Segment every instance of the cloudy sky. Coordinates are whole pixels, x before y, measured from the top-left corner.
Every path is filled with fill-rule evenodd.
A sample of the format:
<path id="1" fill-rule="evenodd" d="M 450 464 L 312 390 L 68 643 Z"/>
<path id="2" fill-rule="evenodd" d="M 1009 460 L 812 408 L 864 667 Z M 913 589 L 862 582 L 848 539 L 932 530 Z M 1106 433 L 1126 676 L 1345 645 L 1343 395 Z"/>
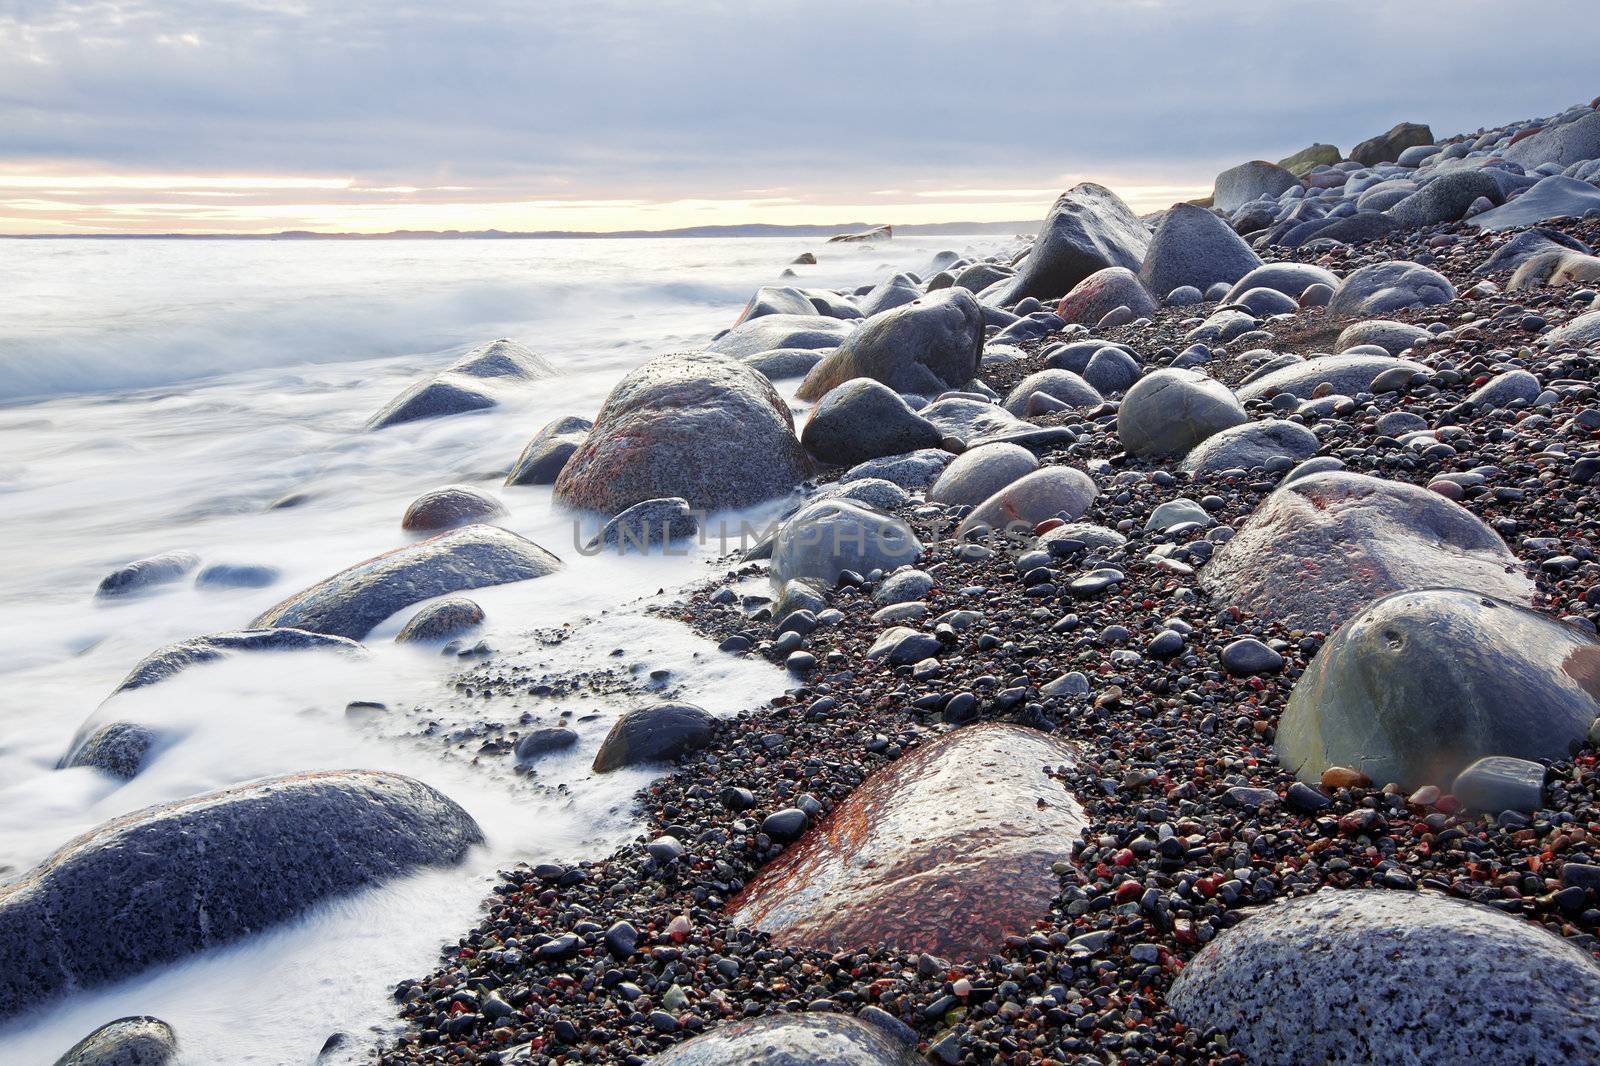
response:
<path id="1" fill-rule="evenodd" d="M 1593 0 L 940 0 L 422 0 L 0 0 L 0 232 L 653 228 L 736 222 L 812 223 L 1035 219 L 1059 189 L 1088 177 L 1117 187 L 1141 211 L 1203 193 L 1218 169 L 1250 157 L 1278 158 L 1317 139 L 1346 148 L 1404 118 L 1430 123 L 1438 136 L 1555 111 L 1598 94 Z"/>

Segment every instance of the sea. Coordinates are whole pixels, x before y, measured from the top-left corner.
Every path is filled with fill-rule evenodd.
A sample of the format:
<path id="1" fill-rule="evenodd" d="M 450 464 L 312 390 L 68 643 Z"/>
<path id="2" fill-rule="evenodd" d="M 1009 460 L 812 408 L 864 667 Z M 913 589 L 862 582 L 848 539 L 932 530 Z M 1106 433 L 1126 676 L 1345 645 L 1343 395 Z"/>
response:
<path id="1" fill-rule="evenodd" d="M 727 568 L 718 537 L 665 556 L 580 552 L 599 520 L 556 507 L 548 487 L 503 487 L 504 474 L 532 434 L 561 415 L 591 417 L 626 371 L 658 353 L 694 350 L 731 325 L 758 285 L 857 288 L 905 269 L 923 273 L 939 250 L 985 255 L 1004 238 L 945 235 L 850 245 L 803 238 L 488 240 L 0 240 L 0 884 L 20 876 L 75 836 L 130 810 L 301 769 L 362 768 L 403 772 L 442 790 L 473 813 L 488 839 L 461 867 L 431 870 L 315 907 L 301 919 L 122 982 L 49 999 L 0 1026 L 0 1063 L 48 1064 L 93 1028 L 124 1015 L 156 1015 L 176 1027 L 185 1064 L 355 1062 L 397 1028 L 394 983 L 423 975 L 477 918 L 500 870 L 518 864 L 598 858 L 640 834 L 632 797 L 652 776 L 642 770 L 595 776 L 588 767 L 609 723 L 645 697 L 640 678 L 721 715 L 753 708 L 784 690 L 788 679 L 764 660 L 732 657 L 651 608 Z M 409 542 L 399 519 L 412 498 L 444 484 L 470 484 L 499 498 L 510 512 L 501 524 L 563 557 L 566 570 L 536 581 L 477 591 L 494 665 L 535 675 L 612 677 L 563 696 L 465 700 L 456 679 L 471 663 L 391 641 L 409 611 L 379 626 L 360 659 L 313 652 L 235 657 L 108 700 L 120 679 L 152 650 L 187 637 L 242 628 L 265 607 L 352 564 Z M 551 360 L 561 373 L 491 410 L 368 431 L 366 420 L 399 391 L 479 345 L 505 336 Z M 265 588 L 214 590 L 185 581 L 114 601 L 96 598 L 97 583 L 117 566 L 174 549 L 217 563 L 274 567 L 280 576 Z M 161 739 L 144 769 L 127 783 L 90 768 L 55 768 L 84 723 L 127 719 L 155 726 Z M 508 756 L 479 755 L 495 724 L 553 723 L 563 710 L 580 731 L 580 745 L 521 774 Z M 780 514 L 773 503 L 734 518 L 759 525 Z M 349 703 L 382 703 L 389 711 L 350 713 Z M 809 250 L 819 262 L 781 275 Z"/>

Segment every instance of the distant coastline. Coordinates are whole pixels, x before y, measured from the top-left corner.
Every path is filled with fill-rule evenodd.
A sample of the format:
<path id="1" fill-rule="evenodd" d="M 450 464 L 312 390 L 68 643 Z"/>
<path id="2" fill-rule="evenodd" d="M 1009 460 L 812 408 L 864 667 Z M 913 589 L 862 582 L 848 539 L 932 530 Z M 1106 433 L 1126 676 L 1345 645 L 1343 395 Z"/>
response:
<path id="1" fill-rule="evenodd" d="M 503 231 L 499 230 L 457 231 L 398 230 L 381 233 L 324 232 L 295 230 L 266 233 L 112 233 L 0 234 L 0 239 L 17 240 L 333 240 L 356 241 L 393 240 L 511 240 L 685 238 L 822 237 L 865 230 L 878 224 L 849 222 L 832 225 L 793 225 L 753 224 L 692 227 L 663 230 L 588 231 Z M 952 234 L 984 234 L 1035 233 L 1039 220 L 998 222 L 965 222 L 894 225 L 895 234 L 909 236 L 934 236 Z"/>

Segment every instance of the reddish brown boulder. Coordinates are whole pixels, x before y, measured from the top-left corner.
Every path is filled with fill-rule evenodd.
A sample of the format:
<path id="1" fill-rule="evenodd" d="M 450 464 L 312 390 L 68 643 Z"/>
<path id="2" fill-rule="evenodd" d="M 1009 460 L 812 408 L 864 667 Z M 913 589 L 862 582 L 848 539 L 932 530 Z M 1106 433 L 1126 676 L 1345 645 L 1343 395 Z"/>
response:
<path id="1" fill-rule="evenodd" d="M 957 961 L 984 957 L 1000 948 L 1006 935 L 1029 932 L 1047 913 L 1059 886 L 1050 865 L 1067 858 L 1084 825 L 1084 814 L 1065 787 L 1044 769 L 1073 761 L 1068 747 L 1043 733 L 1011 725 L 990 723 L 967 727 L 916 750 L 872 776 L 832 812 L 760 872 L 729 905 L 735 921 L 768 932 L 780 944 L 828 949 L 853 949 L 882 943 L 904 952 L 926 952 Z"/>

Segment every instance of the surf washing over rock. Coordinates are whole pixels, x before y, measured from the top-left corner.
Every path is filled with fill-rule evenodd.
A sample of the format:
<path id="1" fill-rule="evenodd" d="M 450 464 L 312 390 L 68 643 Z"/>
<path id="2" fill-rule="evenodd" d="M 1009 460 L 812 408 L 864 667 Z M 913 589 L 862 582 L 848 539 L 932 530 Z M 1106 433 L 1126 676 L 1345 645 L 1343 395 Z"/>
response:
<path id="1" fill-rule="evenodd" d="M 19 728 L 0 764 L 0 1037 L 45 1060 L 127 1038 L 177 1061 L 273 1061 L 275 1035 L 307 1062 L 741 1064 L 1568 1061 L 1589 1045 L 1600 992 L 1600 239 L 1595 105 L 1442 139 L 1406 121 L 1350 149 L 1320 143 L 1278 162 L 1245 159 L 1218 175 L 1210 198 L 1140 218 L 1110 187 L 1077 184 L 1019 239 L 909 240 L 886 226 L 809 246 L 786 240 L 705 243 L 715 279 L 674 289 L 672 246 L 659 267 L 649 322 L 596 356 L 593 330 L 497 313 L 433 354 L 242 370 L 177 392 L 114 393 L 0 410 L 30 478 L 18 513 L 59 522 L 66 596 L 35 584 L 40 599 L 11 629 L 13 688 L 24 684 L 61 708 Z M 60 426 L 129 433 L 142 448 L 111 448 L 90 489 L 140 473 L 121 544 L 49 489 Z M 272 983 L 239 979 L 280 964 L 329 980 L 318 954 L 347 960 L 340 997 L 271 993 Z M 240 997 L 268 988 L 250 1040 L 207 1024 L 203 985 Z M 158 421 L 178 442 L 156 463 L 140 430 Z M 174 462 L 216 475 L 203 493 L 167 469 Z M 547 251 L 494 252 L 512 277 Z M 286 417 L 274 397 L 289 387 L 307 408 Z"/>

